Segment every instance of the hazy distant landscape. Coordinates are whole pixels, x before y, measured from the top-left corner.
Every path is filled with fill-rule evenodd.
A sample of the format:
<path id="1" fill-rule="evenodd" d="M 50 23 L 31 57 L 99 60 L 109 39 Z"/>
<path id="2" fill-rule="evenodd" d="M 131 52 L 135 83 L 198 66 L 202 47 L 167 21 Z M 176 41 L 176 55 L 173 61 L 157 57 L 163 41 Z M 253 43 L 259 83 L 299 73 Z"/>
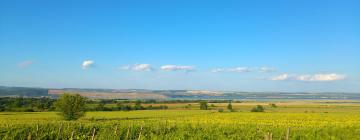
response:
<path id="1" fill-rule="evenodd" d="M 28 97 L 51 97 L 55 98 L 64 93 L 76 93 L 88 98 L 95 99 L 160 99 L 165 100 L 190 99 L 197 100 L 201 99 L 226 100 L 289 100 L 354 100 L 360 100 L 360 93 L 343 93 L 331 92 L 333 93 L 326 92 L 318 93 L 296 92 L 252 92 L 230 91 L 218 91 L 196 90 L 157 90 L 135 89 L 121 89 L 123 90 L 115 89 L 78 89 L 74 88 L 68 89 L 52 89 L 40 88 L 18 87 L 10 87 L 0 86 L 0 97 L 17 97 L 21 96 Z"/>

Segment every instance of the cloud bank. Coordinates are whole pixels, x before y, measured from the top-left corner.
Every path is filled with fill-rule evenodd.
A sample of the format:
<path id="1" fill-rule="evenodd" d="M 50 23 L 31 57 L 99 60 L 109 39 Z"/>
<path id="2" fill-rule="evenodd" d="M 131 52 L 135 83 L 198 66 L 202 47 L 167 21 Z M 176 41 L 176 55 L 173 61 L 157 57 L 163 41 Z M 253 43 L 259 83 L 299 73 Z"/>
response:
<path id="1" fill-rule="evenodd" d="M 267 73 L 274 72 L 277 70 L 274 68 L 266 67 L 262 67 L 258 69 L 260 70 L 259 71 L 263 73 Z"/>
<path id="2" fill-rule="evenodd" d="M 121 67 L 119 68 L 122 70 L 138 71 L 152 71 L 153 69 L 151 65 L 149 64 L 136 64 L 132 65 L 129 65 Z"/>
<path id="3" fill-rule="evenodd" d="M 88 69 L 93 66 L 95 62 L 91 60 L 85 60 L 87 61 L 83 61 L 82 65 L 82 69 L 84 69 L 84 70 Z"/>
<path id="4" fill-rule="evenodd" d="M 181 71 L 190 72 L 195 70 L 196 69 L 192 66 L 188 66 L 174 65 L 164 65 L 163 67 L 162 65 L 160 69 L 162 70 L 169 71 Z"/>
<path id="5" fill-rule="evenodd" d="M 282 74 L 271 78 L 271 80 L 276 81 L 290 80 L 291 79 L 289 75 L 290 74 Z"/>
<path id="6" fill-rule="evenodd" d="M 248 68 L 246 67 L 237 67 L 233 68 L 220 68 L 214 69 L 211 71 L 215 73 L 222 72 L 238 72 L 241 73 L 248 72 L 252 71 Z"/>
<path id="7" fill-rule="evenodd" d="M 328 73 L 326 74 L 312 74 L 314 75 L 306 74 L 298 75 L 282 74 L 271 78 L 271 80 L 276 81 L 283 81 L 287 80 L 298 81 L 315 82 L 321 82 L 334 81 L 343 80 L 347 77 L 345 75 L 333 73 Z"/>

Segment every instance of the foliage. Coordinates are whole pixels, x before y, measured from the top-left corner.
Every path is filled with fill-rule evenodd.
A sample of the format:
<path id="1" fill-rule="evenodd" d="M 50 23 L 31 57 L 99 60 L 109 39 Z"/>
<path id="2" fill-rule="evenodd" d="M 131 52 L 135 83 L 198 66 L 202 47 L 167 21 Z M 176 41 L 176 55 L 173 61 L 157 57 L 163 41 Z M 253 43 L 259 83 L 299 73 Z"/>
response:
<path id="1" fill-rule="evenodd" d="M 231 111 L 233 111 L 233 108 L 231 102 L 227 105 L 227 109 Z"/>
<path id="2" fill-rule="evenodd" d="M 277 105 L 274 103 L 270 103 L 269 106 L 273 108 L 277 108 Z"/>
<path id="3" fill-rule="evenodd" d="M 258 105 L 250 110 L 252 111 L 250 112 L 264 112 L 264 110 L 265 110 L 263 106 L 259 105 Z"/>
<path id="4" fill-rule="evenodd" d="M 200 104 L 200 109 L 203 110 L 207 110 L 208 109 L 208 105 L 207 101 L 201 101 Z"/>
<path id="5" fill-rule="evenodd" d="M 66 93 L 60 96 L 60 97 L 55 104 L 58 111 L 60 111 L 61 116 L 66 120 L 76 120 L 85 115 L 85 104 L 86 98 L 83 97 L 78 94 L 70 94 Z"/>
<path id="6" fill-rule="evenodd" d="M 265 139 L 268 134 L 272 135 L 272 139 L 282 140 L 285 139 L 294 140 L 298 139 L 311 140 L 327 140 L 332 139 L 355 140 L 360 139 L 359 131 L 360 129 L 360 113 L 331 113 L 260 113 L 243 112 L 227 113 L 219 113 L 210 110 L 168 110 L 164 111 L 156 110 L 143 110 L 139 111 L 124 112 L 122 111 L 114 112 L 88 112 L 86 116 L 76 121 L 62 121 L 54 112 L 28 113 L 0 113 L 0 139 L 25 139 L 29 137 L 34 140 L 47 139 L 93 139 L 104 140 L 127 139 L 162 139 L 166 140 L 173 139 L 183 140 L 194 139 L 224 139 L 228 140 L 247 139 Z"/>
<path id="7" fill-rule="evenodd" d="M 46 97 L 40 98 L 29 98 L 17 97 L 13 98 L 7 97 L 3 97 L 5 98 L 0 98 L 0 111 L 15 112 L 30 112 L 39 111 L 37 112 L 46 111 L 50 111 L 54 110 L 53 104 L 55 101 L 55 99 L 45 98 Z"/>
<path id="8" fill-rule="evenodd" d="M 138 99 L 135 103 L 134 110 L 143 110 L 146 109 L 142 106 L 141 105 L 141 101 L 139 100 Z"/>

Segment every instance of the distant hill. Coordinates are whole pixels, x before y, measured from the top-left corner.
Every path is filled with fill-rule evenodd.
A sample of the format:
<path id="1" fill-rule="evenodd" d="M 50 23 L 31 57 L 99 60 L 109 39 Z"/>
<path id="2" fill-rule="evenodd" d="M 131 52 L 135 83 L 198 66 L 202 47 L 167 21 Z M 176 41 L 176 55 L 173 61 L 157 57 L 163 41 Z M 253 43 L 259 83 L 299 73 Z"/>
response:
<path id="1" fill-rule="evenodd" d="M 327 92 L 321 93 L 291 92 L 250 92 L 228 91 L 219 91 L 197 90 L 157 90 L 135 89 L 85 89 L 75 88 L 53 89 L 40 88 L 22 87 L 10 87 L 0 86 L 0 97 L 18 96 L 29 97 L 56 97 L 66 92 L 71 93 L 77 93 L 88 98 L 97 99 L 149 99 L 172 100 L 196 100 L 200 99 L 211 100 L 274 100 L 360 100 L 360 93 L 349 93 Z"/>
<path id="2" fill-rule="evenodd" d="M 35 97 L 48 96 L 48 89 L 42 88 L 38 88 L 20 87 L 10 87 L 0 86 L 0 96 L 4 97 L 5 96 L 18 96 L 31 97 Z"/>
<path id="3" fill-rule="evenodd" d="M 83 96 L 88 98 L 99 99 L 168 99 L 169 97 L 162 94 L 154 93 L 152 91 L 148 91 L 144 92 L 145 91 L 127 90 L 111 90 L 103 89 L 105 90 L 99 89 L 101 90 L 97 89 L 92 90 L 90 89 L 52 89 L 48 91 L 49 95 L 57 96 L 62 94 L 65 93 L 77 93 Z"/>

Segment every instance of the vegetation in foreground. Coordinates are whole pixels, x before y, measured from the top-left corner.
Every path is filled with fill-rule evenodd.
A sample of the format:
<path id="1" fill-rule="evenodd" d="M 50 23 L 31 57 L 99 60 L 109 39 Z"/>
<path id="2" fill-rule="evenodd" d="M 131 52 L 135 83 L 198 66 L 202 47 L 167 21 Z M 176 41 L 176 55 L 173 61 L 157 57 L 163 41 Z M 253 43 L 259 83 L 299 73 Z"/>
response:
<path id="1" fill-rule="evenodd" d="M 88 112 L 85 117 L 75 121 L 64 121 L 54 112 L 8 113 L 0 113 L 0 126 L 1 130 L 0 135 L 0 139 L 86 139 L 104 139 L 108 140 L 115 139 L 288 139 L 347 139 L 345 140 L 359 139 L 360 125 L 360 113 L 348 113 L 345 115 L 341 113 L 270 113 L 262 112 L 258 113 L 244 112 L 232 112 L 220 113 L 215 111 L 203 110 L 142 110 L 144 111 L 118 112 Z"/>
<path id="2" fill-rule="evenodd" d="M 305 102 L 301 101 L 281 102 L 234 102 L 224 101 L 220 102 L 208 101 L 178 101 L 174 102 L 142 101 L 85 101 L 80 97 L 73 96 L 65 98 L 65 94 L 60 100 L 33 99 L 23 98 L 14 98 L 6 100 L 7 105 L 20 105 L 13 108 L 6 107 L 9 109 L 15 109 L 31 107 L 44 107 L 43 112 L 0 112 L 0 139 L 104 139 L 108 140 L 117 139 L 221 139 L 296 139 L 343 139 L 345 140 L 360 139 L 360 104 L 349 102 L 313 101 Z M 134 111 L 109 111 L 108 109 L 123 107 L 130 106 Z M 149 107 L 158 107 L 160 106 L 166 106 L 168 110 L 150 110 Z M 56 108 L 63 112 L 60 117 L 57 112 L 52 112 L 52 108 Z M 95 112 L 88 108 L 93 108 L 98 111 Z M 84 105 L 89 112 L 85 112 Z M 73 106 L 66 106 L 71 103 Z M 75 111 L 69 113 L 68 110 Z"/>

